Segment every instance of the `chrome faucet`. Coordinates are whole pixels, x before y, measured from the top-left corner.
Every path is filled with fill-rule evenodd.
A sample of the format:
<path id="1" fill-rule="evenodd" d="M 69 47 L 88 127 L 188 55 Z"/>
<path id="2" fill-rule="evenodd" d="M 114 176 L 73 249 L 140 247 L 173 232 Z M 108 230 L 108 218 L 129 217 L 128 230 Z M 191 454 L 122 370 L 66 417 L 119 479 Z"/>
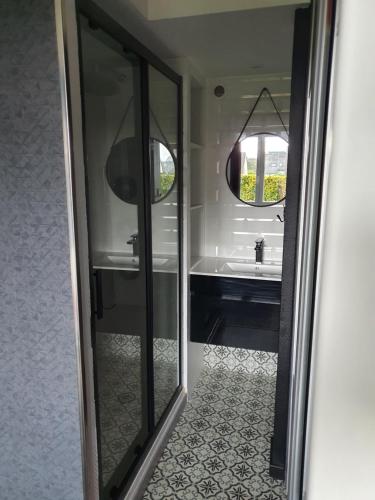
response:
<path id="1" fill-rule="evenodd" d="M 133 257 L 138 256 L 139 256 L 139 247 L 138 234 L 136 233 L 131 235 L 131 239 L 126 242 L 128 245 L 132 245 L 133 247 Z"/>
<path id="2" fill-rule="evenodd" d="M 261 264 L 263 261 L 264 240 L 264 238 L 257 238 L 255 241 L 255 260 L 256 264 Z"/>

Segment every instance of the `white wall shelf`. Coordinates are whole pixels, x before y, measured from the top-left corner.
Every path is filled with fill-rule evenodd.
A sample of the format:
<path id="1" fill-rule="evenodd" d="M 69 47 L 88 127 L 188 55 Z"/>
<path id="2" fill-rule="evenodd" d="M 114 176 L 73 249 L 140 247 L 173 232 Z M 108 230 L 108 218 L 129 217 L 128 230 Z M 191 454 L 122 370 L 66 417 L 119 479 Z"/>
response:
<path id="1" fill-rule="evenodd" d="M 203 208 L 203 204 L 195 204 L 191 206 L 190 209 L 193 210 Z"/>

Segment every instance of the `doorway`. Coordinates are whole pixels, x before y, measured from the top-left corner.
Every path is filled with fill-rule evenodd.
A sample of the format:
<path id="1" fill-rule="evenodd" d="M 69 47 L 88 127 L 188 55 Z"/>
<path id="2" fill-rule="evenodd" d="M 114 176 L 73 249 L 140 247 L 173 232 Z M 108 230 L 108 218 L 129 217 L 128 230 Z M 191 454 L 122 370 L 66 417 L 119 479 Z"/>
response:
<path id="1" fill-rule="evenodd" d="M 105 14 L 105 13 L 96 7 L 90 2 L 82 2 L 81 5 L 85 6 L 89 5 L 98 15 L 96 20 L 93 15 L 89 20 L 85 7 L 81 7 L 81 14 L 86 17 L 88 30 L 99 33 L 101 30 L 105 32 L 105 36 L 111 36 L 110 34 L 114 35 L 114 39 L 117 41 L 121 40 L 120 43 L 121 48 L 120 49 L 125 55 L 128 60 L 127 62 L 132 64 L 134 73 L 133 78 L 135 82 L 138 78 L 139 85 L 141 89 L 140 96 L 136 95 L 138 93 L 134 92 L 132 96 L 128 96 L 127 104 L 123 110 L 122 116 L 118 121 L 118 127 L 113 127 L 115 128 L 110 145 L 108 156 L 111 160 L 110 162 L 106 161 L 104 175 L 105 177 L 106 187 L 111 190 L 113 195 L 119 200 L 131 206 L 137 206 L 138 226 L 128 236 L 128 238 L 125 243 L 131 251 L 127 253 L 125 261 L 123 255 L 118 255 L 119 252 L 111 250 L 111 252 L 108 256 L 112 258 L 112 264 L 116 264 L 117 266 L 126 266 L 126 270 L 122 267 L 122 271 L 126 271 L 128 273 L 137 273 L 143 270 L 144 272 L 143 276 L 137 276 L 141 282 L 143 278 L 142 298 L 144 296 L 143 307 L 146 333 L 144 336 L 144 340 L 142 343 L 142 334 L 140 337 L 139 352 L 141 352 L 141 357 L 140 370 L 142 374 L 141 380 L 146 382 L 146 384 L 142 382 L 139 386 L 142 389 L 137 393 L 141 392 L 145 407 L 147 407 L 146 416 L 143 421 L 143 412 L 142 415 L 142 424 L 138 427 L 143 430 L 136 436 L 140 438 L 140 445 L 136 444 L 134 447 L 136 450 L 135 454 L 137 457 L 133 463 L 141 464 L 141 456 L 146 457 L 146 460 L 149 455 L 147 454 L 150 448 L 147 449 L 147 442 L 150 443 L 150 437 L 153 431 L 157 430 L 157 426 L 155 420 L 156 402 L 152 402 L 152 398 L 156 393 L 156 381 L 157 377 L 155 369 L 151 370 L 152 373 L 150 378 L 150 366 L 156 365 L 155 360 L 156 361 L 154 354 L 157 350 L 155 344 L 158 337 L 154 333 L 159 329 L 151 323 L 155 322 L 158 325 L 162 325 L 160 330 L 163 332 L 168 330 L 168 324 L 167 328 L 165 319 L 169 316 L 166 308 L 167 304 L 162 299 L 160 302 L 160 298 L 163 299 L 163 295 L 159 293 L 162 287 L 155 287 L 156 278 L 155 273 L 160 270 L 155 268 L 163 265 L 164 256 L 157 252 L 153 255 L 152 244 L 150 249 L 150 243 L 154 241 L 153 234 L 153 217 L 152 217 L 154 206 L 152 205 L 157 205 L 158 201 L 156 200 L 165 200 L 165 196 L 168 196 L 168 191 L 173 192 L 173 189 L 177 187 L 178 196 L 180 196 L 177 203 L 178 209 L 178 213 L 177 217 L 180 225 L 181 221 L 181 186 L 182 180 L 181 171 L 179 177 L 177 175 L 177 184 L 170 178 L 172 174 L 174 159 L 176 155 L 176 151 L 174 151 L 174 144 L 173 139 L 168 138 L 164 129 L 168 129 L 168 125 L 165 127 L 157 113 L 158 104 L 151 104 L 151 93 L 149 88 L 150 84 L 149 77 L 152 72 L 149 67 L 145 68 L 144 63 L 149 58 L 154 62 L 154 55 L 150 53 L 147 49 L 140 45 L 139 41 L 128 35 L 129 34 L 117 25 L 112 22 Z M 118 305 L 115 301 L 111 301 L 111 303 L 105 302 L 102 297 L 104 288 L 106 291 L 115 289 L 116 291 L 121 290 L 121 286 L 117 286 L 116 279 L 107 280 L 107 278 L 103 279 L 104 271 L 112 270 L 119 271 L 112 266 L 110 269 L 100 267 L 100 258 L 99 260 L 99 265 L 92 266 L 91 270 L 91 281 L 92 297 L 94 298 L 93 307 L 97 317 L 97 312 L 107 315 L 108 325 L 112 325 L 116 324 L 116 315 L 118 312 Z M 180 163 L 182 158 L 181 149 L 183 149 L 184 153 L 189 157 L 190 154 L 190 166 L 192 167 L 194 162 L 194 168 L 202 174 L 202 170 L 200 167 L 207 164 L 204 154 L 205 144 L 201 137 L 202 128 L 200 128 L 200 123 L 194 123 L 194 120 L 191 120 L 190 136 L 187 132 L 187 128 L 184 129 L 187 135 L 182 138 L 181 133 L 182 127 L 180 126 L 177 135 L 178 140 L 177 149 L 177 159 Z M 182 371 L 182 376 L 178 380 L 181 387 L 181 381 L 185 382 L 182 390 L 187 389 L 192 399 L 191 393 L 192 387 L 190 380 L 191 379 L 199 380 L 199 374 L 195 377 L 191 377 L 190 375 L 194 366 L 199 367 L 199 363 L 201 363 L 200 369 L 202 366 L 202 362 L 206 362 L 207 358 L 211 358 L 209 350 L 214 347 L 211 344 L 206 351 L 202 353 L 202 350 L 195 348 L 193 339 L 189 340 L 188 336 L 188 330 L 186 327 L 186 315 L 184 321 L 184 331 L 183 336 L 178 338 L 188 345 L 184 355 L 187 359 L 183 360 L 187 362 Z M 187 245 L 191 248 L 184 247 L 185 252 L 189 252 L 192 253 L 193 247 L 195 252 L 198 252 L 198 258 L 199 256 L 200 246 L 199 237 L 205 237 L 206 233 L 202 230 L 202 226 L 200 223 L 202 219 L 201 215 L 205 206 L 205 200 L 200 199 L 199 197 L 202 193 L 199 182 L 195 184 L 196 189 L 192 189 L 192 183 L 187 187 L 187 183 L 186 179 L 184 188 L 188 193 L 188 197 L 194 198 L 194 202 L 191 206 L 187 206 L 187 210 L 191 210 L 190 223 L 193 217 L 200 220 L 197 231 L 190 231 L 190 235 L 187 241 Z M 116 172 L 116 158 L 120 158 L 124 158 L 140 158 L 142 163 L 142 173 L 140 174 L 141 183 L 140 181 L 141 188 L 142 200 L 138 199 L 134 194 L 134 189 L 132 189 L 132 185 L 128 181 L 124 182 L 121 178 L 119 183 L 117 181 Z M 191 99 L 189 102 L 188 106 L 185 106 L 186 90 L 185 84 L 187 80 L 185 80 L 188 70 L 186 72 L 178 62 L 175 64 L 171 64 L 177 72 L 173 74 L 181 73 L 184 84 L 184 106 L 185 112 L 190 108 L 192 112 L 192 118 L 193 116 L 193 110 L 195 106 L 201 107 L 202 90 L 203 88 L 203 93 L 206 92 L 206 88 L 199 75 L 193 72 L 188 75 L 188 79 L 191 85 L 190 92 Z M 285 435 L 286 437 L 286 422 L 288 415 L 288 386 L 284 384 L 284 388 L 282 393 L 284 409 L 282 409 L 282 431 L 283 435 L 281 439 L 283 443 L 281 449 L 280 447 L 282 463 L 280 468 L 278 463 L 276 468 L 283 469 L 285 464 L 286 442 Z M 95 71 L 100 75 L 101 80 L 96 90 L 89 89 L 89 93 L 103 93 L 113 92 L 113 81 L 108 82 L 108 79 L 104 78 L 103 82 L 103 71 L 98 64 L 100 69 Z M 245 274 L 250 272 L 249 270 L 251 267 L 251 272 L 254 271 L 253 264 L 248 262 L 236 262 L 237 267 L 233 266 L 233 262 L 229 262 L 233 267 L 228 266 L 232 271 L 241 273 L 244 272 Z M 287 342 L 284 344 L 286 357 L 290 363 L 292 326 L 291 322 L 286 329 Z M 116 496 L 120 495 L 120 489 L 125 485 L 126 479 L 125 482 L 121 485 L 116 484 L 108 491 L 101 490 L 106 494 L 108 493 L 115 498 Z M 99 332 L 102 325 L 106 327 L 102 329 L 107 331 L 108 327 L 100 316 L 95 318 L 94 326 L 95 334 Z M 124 130 L 121 130 L 123 126 L 122 120 L 128 124 L 133 122 L 134 131 L 131 136 L 124 134 Z M 170 75 L 170 71 L 166 70 L 165 63 L 163 63 L 157 58 L 155 59 L 159 62 L 150 65 L 157 69 L 160 62 L 160 68 L 164 69 L 159 72 L 166 76 Z M 181 107 L 182 103 L 181 96 L 181 78 L 179 82 L 175 81 L 175 85 L 179 86 L 178 93 L 179 98 L 177 106 L 179 113 L 179 118 L 181 121 Z M 98 381 L 98 372 L 97 368 L 103 363 L 99 356 L 94 356 L 95 362 L 94 370 L 96 370 L 96 388 L 101 384 Z M 221 85 L 216 85 L 214 89 L 215 91 L 215 97 L 219 99 L 223 96 Z M 269 350 L 265 349 L 265 352 L 272 353 L 276 350 L 274 337 L 270 343 Z M 134 471 L 136 466 L 132 465 L 128 470 L 123 469 L 122 476 L 130 477 L 132 466 Z M 190 261 L 187 267 L 187 273 L 196 275 L 201 273 L 193 273 L 193 263 Z M 256 193 L 258 199 L 264 195 L 266 189 L 262 189 L 258 186 Z M 263 179 L 268 174 L 266 170 L 266 159 L 264 156 L 263 161 L 263 168 L 261 169 L 263 173 Z M 181 262 L 179 262 L 179 268 L 180 278 L 182 277 L 185 283 L 187 281 L 186 270 L 182 276 L 181 269 Z M 184 298 L 183 305 L 179 297 L 179 314 L 186 305 L 186 301 Z M 288 385 L 289 381 L 289 372 L 285 369 L 283 373 L 284 377 L 284 383 L 286 380 Z M 123 324 L 122 319 L 130 320 L 131 315 L 127 314 L 122 317 L 120 315 L 120 323 Z M 136 324 L 136 320 L 140 320 L 138 311 L 133 325 L 135 330 L 140 327 Z M 87 189 L 89 201 L 89 211 L 90 213 L 90 182 L 88 178 L 88 189 Z M 166 232 L 176 233 L 176 227 L 171 227 L 173 228 L 166 227 Z M 305 111 L 306 103 L 305 98 L 298 101 Z M 163 282 L 166 290 L 173 289 L 173 285 L 171 289 L 168 280 Z M 255 259 L 262 253 L 260 248 L 255 248 Z M 120 82 L 124 83 L 123 75 L 116 75 L 120 77 L 118 82 L 116 80 L 115 88 Z M 280 217 L 279 224 L 285 224 L 284 214 L 279 214 Z M 264 155 L 266 148 L 266 138 L 262 141 L 260 141 L 263 145 L 261 149 L 264 150 Z M 181 248 L 181 231 L 179 226 L 178 231 L 178 236 L 180 248 Z M 168 109 L 169 105 L 165 106 L 166 102 L 163 98 L 161 108 Z M 133 188 L 137 186 L 137 174 L 133 179 Z M 275 271 L 273 266 L 270 274 L 274 277 L 270 281 L 274 281 Z M 245 94 L 247 99 L 251 99 L 255 97 L 251 94 Z M 148 436 L 144 437 L 143 429 L 147 429 L 148 433 Z M 171 409 L 173 406 L 173 400 L 169 399 L 169 405 Z M 140 131 L 141 142 L 137 136 L 136 130 Z M 303 147 L 306 147 L 306 138 L 304 135 L 303 140 Z M 176 202 L 172 199 L 171 204 L 172 207 L 176 207 Z M 90 261 L 91 263 L 96 259 L 93 259 L 93 253 L 91 248 L 91 257 Z M 137 76 L 137 71 L 134 70 L 137 66 L 138 63 L 140 71 Z M 150 472 L 152 469 L 152 464 L 148 463 L 147 466 Z M 90 63 L 88 66 L 88 72 L 93 71 Z M 97 422 L 98 428 L 101 425 L 100 416 Z M 154 166 L 159 164 L 160 168 L 155 171 Z M 174 221 L 176 218 L 176 212 L 171 217 Z M 100 415 L 100 408 L 97 408 L 96 414 Z M 294 239 L 294 245 L 298 246 L 299 243 Z M 192 240 L 198 235 L 198 242 Z M 179 281 L 176 287 L 180 289 L 181 285 Z M 159 315 L 158 319 L 155 310 L 159 310 Z M 131 172 L 125 171 L 127 178 Z M 201 263 L 196 261 L 194 265 L 197 264 L 197 268 Z M 112 332 L 105 331 L 100 332 L 105 334 L 110 333 Z M 146 390 L 143 394 L 142 391 L 145 385 L 146 385 Z M 200 286 L 198 288 L 201 292 L 204 287 Z M 213 273 L 216 273 L 216 268 L 213 266 Z M 282 470 L 280 476 L 284 476 L 284 470 Z M 221 299 L 228 299 L 221 294 Z M 94 203 L 91 201 L 91 206 L 95 204 L 95 196 L 94 198 Z M 279 333 L 278 343 L 280 344 L 280 331 Z M 96 337 L 94 343 L 94 350 L 96 347 Z M 163 422 L 160 423 L 159 428 L 163 427 Z M 165 400 L 168 401 L 171 391 Z M 306 163 L 304 159 L 303 168 L 305 168 Z M 169 381 L 171 378 L 167 375 L 166 379 Z M 168 410 L 164 413 L 164 417 L 168 414 Z M 140 114 L 136 113 L 138 108 L 140 110 Z M 302 131 L 302 121 L 299 125 Z M 124 304 L 121 304 L 120 309 L 123 309 Z M 188 144 L 186 144 L 186 137 L 188 137 Z M 289 292 L 292 296 L 291 288 L 289 288 Z M 249 297 L 246 291 L 245 295 L 248 299 Z M 92 231 L 90 227 L 90 236 L 91 238 Z M 259 241 L 259 246 L 262 247 L 262 243 Z M 143 348 L 144 355 L 142 359 L 142 350 Z M 139 483 L 138 483 L 137 487 L 140 492 Z M 155 80 L 160 80 L 159 75 Z M 97 443 L 101 446 L 100 439 Z M 83 81 L 85 80 L 85 76 L 83 73 Z M 189 385 L 185 385 L 187 379 Z M 145 462 L 143 462 L 144 468 L 146 467 Z M 304 69 L 306 74 L 306 63 Z M 127 75 L 125 73 L 125 80 L 127 79 Z M 302 144 L 300 144 L 300 148 L 302 151 Z M 239 190 L 239 186 L 236 187 L 237 191 Z M 241 231 L 237 231 L 238 234 L 241 234 Z M 291 296 L 288 298 L 292 299 L 295 298 Z M 169 333 L 166 338 L 169 340 Z M 306 192 L 302 194 L 306 197 Z M 108 260 L 106 263 L 106 268 L 108 265 Z M 292 264 L 289 270 L 293 267 L 293 262 Z M 241 264 L 239 269 L 237 264 Z M 272 327 L 272 333 L 274 333 L 274 329 Z M 182 389 L 177 387 L 177 391 Z M 279 431 L 278 436 L 282 435 Z M 297 184 L 299 184 L 300 180 L 299 178 Z M 258 242 L 256 242 L 256 247 L 258 246 Z M 289 308 L 288 315 L 291 312 Z M 143 482 L 143 487 L 145 486 L 145 482 Z M 165 177 L 161 176 L 166 173 Z M 157 25 L 153 22 L 153 26 Z M 148 85 L 144 85 L 146 81 Z M 238 198 L 238 194 L 234 196 Z M 186 214 L 186 206 L 184 208 Z M 184 220 L 184 224 L 186 224 L 186 220 Z M 185 270 L 186 268 L 186 260 L 185 262 Z M 112 297 L 109 293 L 108 297 Z M 278 447 L 274 445 L 274 449 Z M 162 451 L 160 447 L 158 451 Z M 316 22 L 315 17 L 313 22 Z M 316 48 L 313 47 L 315 51 L 316 53 Z M 296 224 L 293 228 L 296 229 Z M 129 274 L 129 279 L 132 274 Z M 279 410 L 276 407 L 276 412 Z M 99 39 L 102 38 L 100 34 Z M 138 121 L 140 115 L 140 122 Z M 257 270 L 255 265 L 255 272 Z M 104 358 L 104 365 L 106 361 Z M 306 171 L 302 174 L 305 175 Z M 126 202 L 123 198 L 127 199 Z M 214 225 L 210 228 L 213 229 Z M 100 459 L 100 452 L 99 455 L 99 461 Z M 125 164 L 130 162 L 124 162 Z M 180 185 L 177 185 L 179 181 Z M 281 201 L 281 197 L 280 199 L 277 201 Z M 186 287 L 185 289 L 185 295 L 186 293 Z M 267 310 L 265 306 L 264 310 Z M 225 338 L 225 335 L 221 336 Z M 199 388 L 199 385 L 195 386 Z M 227 146 L 229 149 L 230 145 Z M 186 201 L 189 202 L 188 198 Z M 261 201 L 264 202 L 263 198 Z M 143 367 L 143 373 L 142 370 L 142 365 Z M 285 409 L 285 404 L 286 406 L 286 412 Z M 183 148 L 181 147 L 183 143 Z M 189 230 L 187 232 L 189 235 Z M 173 383 L 171 387 L 173 388 Z M 176 395 L 176 390 L 174 394 Z M 129 19 L 131 19 L 130 15 Z M 112 75 L 110 79 L 111 81 Z M 172 76 L 171 80 L 173 80 Z M 190 170 L 189 174 L 191 174 Z M 225 264 L 227 264 L 226 260 Z"/>
<path id="2" fill-rule="evenodd" d="M 78 2 L 80 50 L 81 88 L 83 113 L 84 149 L 91 300 L 91 348 L 92 352 L 100 500 L 118 498 L 126 487 L 129 477 L 138 465 L 181 391 L 180 306 L 181 256 L 181 151 L 180 147 L 181 121 L 180 105 L 181 79 L 177 74 L 147 51 L 91 2 Z"/>

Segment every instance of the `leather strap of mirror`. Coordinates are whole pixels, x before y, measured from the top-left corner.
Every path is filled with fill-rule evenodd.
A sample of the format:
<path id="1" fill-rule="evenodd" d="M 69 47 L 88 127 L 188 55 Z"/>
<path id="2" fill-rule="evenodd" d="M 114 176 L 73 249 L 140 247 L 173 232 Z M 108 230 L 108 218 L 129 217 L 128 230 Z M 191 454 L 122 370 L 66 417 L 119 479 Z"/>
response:
<path id="1" fill-rule="evenodd" d="M 122 127 L 129 112 L 134 96 L 131 96 L 128 103 L 123 116 L 120 122 L 118 129 L 111 146 L 110 151 L 115 144 L 120 134 Z M 173 150 L 168 140 L 163 132 L 157 119 L 152 109 L 150 107 L 150 113 L 165 143 L 169 151 L 172 155 L 175 160 L 175 154 L 174 156 Z"/>
<path id="2" fill-rule="evenodd" d="M 281 116 L 281 114 L 277 107 L 275 102 L 268 88 L 264 87 L 261 91 L 254 105 L 251 110 L 250 109 L 249 115 L 234 145 L 238 144 L 250 120 L 253 115 L 256 108 L 260 100 L 263 96 L 265 94 L 267 94 L 283 127 L 285 132 L 289 138 L 289 134 L 286 126 Z"/>

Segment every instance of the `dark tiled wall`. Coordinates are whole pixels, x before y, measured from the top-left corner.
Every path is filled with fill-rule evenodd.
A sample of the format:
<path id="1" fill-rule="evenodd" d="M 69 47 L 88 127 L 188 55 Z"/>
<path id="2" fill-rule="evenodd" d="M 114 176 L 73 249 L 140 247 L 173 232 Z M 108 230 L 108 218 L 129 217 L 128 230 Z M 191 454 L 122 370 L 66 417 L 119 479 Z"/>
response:
<path id="1" fill-rule="evenodd" d="M 69 261 L 68 235 L 61 113 L 53 0 L 1 0 L 0 5 L 0 481 L 0 499 L 82 500 L 82 477 L 76 363 Z"/>

